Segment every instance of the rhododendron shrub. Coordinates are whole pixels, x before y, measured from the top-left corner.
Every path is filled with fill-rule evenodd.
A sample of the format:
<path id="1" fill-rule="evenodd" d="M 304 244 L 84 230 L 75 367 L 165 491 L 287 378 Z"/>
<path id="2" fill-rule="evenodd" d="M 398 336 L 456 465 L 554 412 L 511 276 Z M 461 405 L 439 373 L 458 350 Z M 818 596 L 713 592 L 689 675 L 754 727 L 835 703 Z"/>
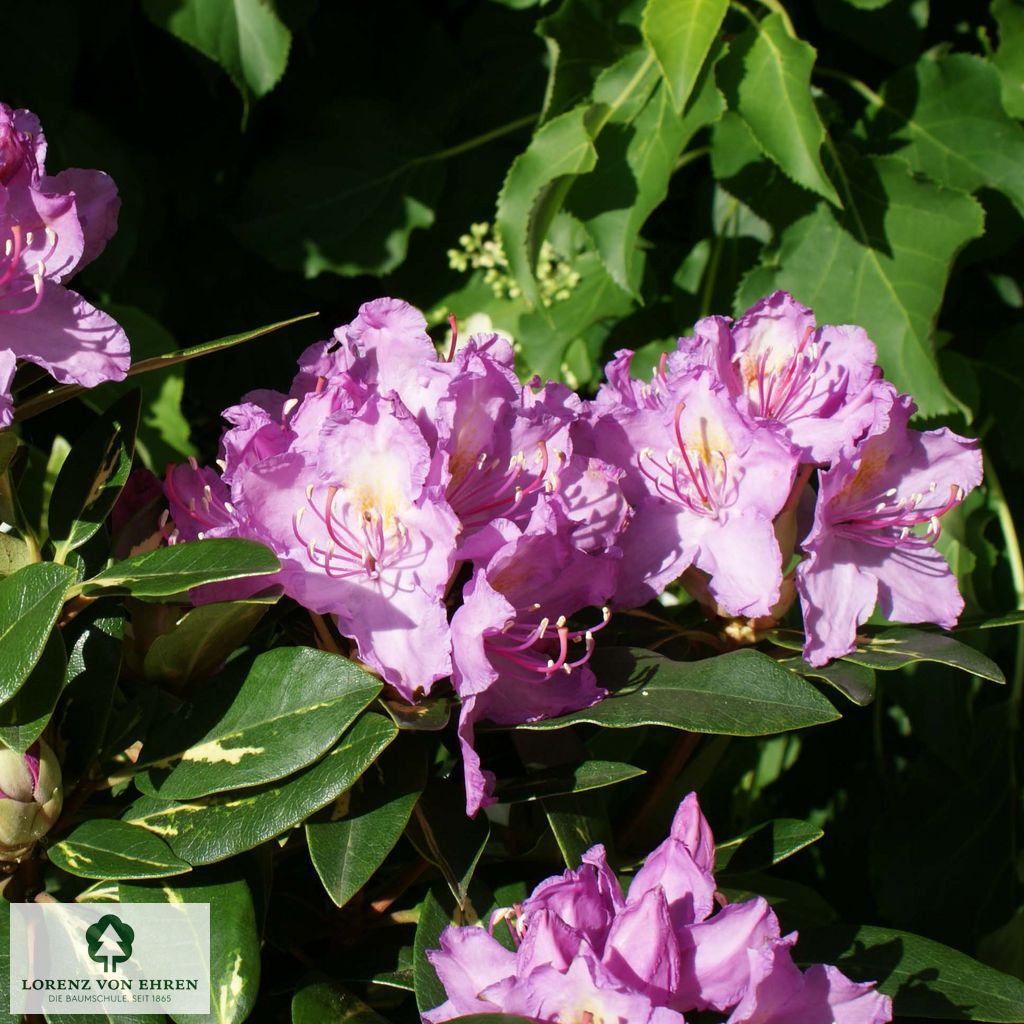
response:
<path id="1" fill-rule="evenodd" d="M 359 6 L 311 0 L 150 0 L 129 4 L 51 2 L 5 6 L 0 83 L 0 962 L 0 1015 L 65 1021 L 77 991 L 35 984 L 48 959 L 32 956 L 22 977 L 18 905 L 68 906 L 136 929 L 130 965 L 80 959 L 95 1019 L 378 1024 L 882 1024 L 891 1020 L 1022 1022 L 1024 690 L 1020 319 L 1024 144 L 1019 0 L 944 9 L 941 4 L 547 0 Z M 155 954 L 134 904 L 209 905 L 210 937 L 195 944 L 210 1003 L 180 1006 L 164 970 L 142 991 L 133 972 Z"/>

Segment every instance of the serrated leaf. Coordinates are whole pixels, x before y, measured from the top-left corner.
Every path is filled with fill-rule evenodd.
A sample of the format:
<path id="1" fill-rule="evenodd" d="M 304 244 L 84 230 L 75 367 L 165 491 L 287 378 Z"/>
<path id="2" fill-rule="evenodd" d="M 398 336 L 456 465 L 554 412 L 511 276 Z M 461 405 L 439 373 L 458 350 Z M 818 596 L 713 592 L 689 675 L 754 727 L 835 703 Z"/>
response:
<path id="1" fill-rule="evenodd" d="M 771 13 L 732 42 L 730 56 L 721 63 L 719 81 L 725 89 L 730 107 L 742 116 L 762 150 L 794 181 L 839 207 L 843 205 L 821 161 L 821 150 L 826 134 L 811 93 L 811 73 L 816 56 L 814 48 L 804 41 L 791 37 L 781 14 Z"/>
<path id="2" fill-rule="evenodd" d="M 1000 93 L 1000 79 L 997 70 L 981 58 L 970 54 L 952 54 L 936 60 L 927 57 L 888 80 L 881 92 L 886 105 L 870 121 L 872 139 L 884 142 L 888 151 L 897 153 L 915 169 L 942 185 L 971 192 L 986 187 L 1002 191 L 1024 214 L 1024 128 L 1005 112 Z"/>
<path id="3" fill-rule="evenodd" d="M 240 1024 L 247 1019 L 255 1007 L 259 991 L 261 967 L 260 938 L 252 891 L 243 878 L 223 879 L 223 875 L 205 873 L 156 884 L 119 884 L 118 890 L 120 902 L 153 903 L 208 903 L 210 907 L 210 976 L 211 1011 L 207 1014 L 171 1014 L 176 1024 Z"/>
<path id="4" fill-rule="evenodd" d="M 277 16 L 269 0 L 143 0 L 143 10 L 155 24 L 219 64 L 227 73 L 245 99 L 252 95 L 262 97 L 273 89 L 285 71 L 291 44 L 291 33 Z"/>
<path id="5" fill-rule="evenodd" d="M 642 30 L 645 40 L 654 52 L 677 112 L 682 112 L 720 29 L 728 8 L 728 0 L 648 0 L 642 19 Z"/>
<path id="6" fill-rule="evenodd" d="M 841 692 L 851 701 L 859 706 L 867 706 L 874 700 L 876 685 L 874 673 L 870 668 L 843 660 L 834 661 L 823 667 L 815 667 L 810 665 L 800 657 L 781 660 L 780 664 L 808 678 L 821 679 Z"/>
<path id="7" fill-rule="evenodd" d="M 895 158 L 860 159 L 846 154 L 837 166 L 845 187 L 846 208 L 841 214 L 823 203 L 784 230 L 773 264 L 745 278 L 736 304 L 743 309 L 776 287 L 789 291 L 801 302 L 814 309 L 819 323 L 862 324 L 876 345 L 885 375 L 901 390 L 913 394 L 923 417 L 954 411 L 957 406 L 938 375 L 933 344 L 934 327 L 954 257 L 967 242 L 983 233 L 982 208 L 970 196 L 942 189 L 911 174 L 905 163 Z"/>
<path id="8" fill-rule="evenodd" d="M 69 553 L 89 540 L 99 529 L 110 512 L 131 470 L 140 405 L 139 391 L 132 391 L 119 400 L 101 417 L 93 423 L 71 448 L 58 474 L 48 506 L 48 533 L 55 546 L 57 561 L 64 561 Z"/>
<path id="9" fill-rule="evenodd" d="M 947 634 L 904 627 L 895 627 L 883 631 L 859 643 L 856 651 L 846 656 L 846 661 L 880 670 L 897 670 L 919 661 L 929 661 L 947 665 L 998 683 L 1005 683 L 1005 677 L 1001 669 L 989 658 L 974 648 L 955 639 Z"/>
<path id="10" fill-rule="evenodd" d="M 1024 7 L 1016 0 L 993 0 L 991 11 L 998 25 L 999 45 L 991 60 L 1001 75 L 1003 104 L 1007 112 L 1017 118 L 1024 118 Z"/>
<path id="11" fill-rule="evenodd" d="M 80 877 L 94 879 L 137 879 L 158 878 L 181 874 L 192 870 L 189 864 L 175 856 L 164 842 L 150 831 L 118 820 L 92 819 L 81 824 L 66 838 L 48 848 L 47 855 L 59 868 Z"/>
<path id="12" fill-rule="evenodd" d="M 546 204 L 545 199 L 560 180 L 594 170 L 597 158 L 587 120 L 590 105 L 582 104 L 546 123 L 535 133 L 526 150 L 513 161 L 498 198 L 496 224 L 512 273 L 530 299 L 537 304 L 538 296 L 533 274 L 536 258 L 558 205 Z"/>
<path id="13" fill-rule="evenodd" d="M 367 714 L 358 720 L 323 759 L 293 776 L 270 785 L 237 793 L 225 793 L 205 800 L 178 803 L 144 796 L 127 809 L 124 820 L 148 829 L 163 838 L 175 854 L 195 866 L 219 861 L 251 848 L 290 829 L 333 800 L 356 781 L 396 735 L 397 730 L 390 721 L 377 714 Z"/>
<path id="14" fill-rule="evenodd" d="M 711 75 L 706 75 L 685 116 L 680 116 L 674 108 L 666 85 L 659 84 L 642 110 L 628 125 L 608 125 L 597 141 L 598 162 L 593 172 L 578 179 L 565 200 L 569 211 L 580 219 L 593 241 L 609 274 L 618 286 L 638 297 L 643 266 L 640 256 L 640 231 L 650 215 L 665 200 L 678 158 L 695 133 L 721 115 L 725 105 Z"/>
<path id="15" fill-rule="evenodd" d="M 730 840 L 717 844 L 715 860 L 716 871 L 730 870 L 736 872 L 760 871 L 784 860 L 814 843 L 824 835 L 823 830 L 803 820 L 782 818 L 757 826 Z"/>
<path id="16" fill-rule="evenodd" d="M 262 544 L 250 540 L 214 538 L 178 544 L 137 555 L 114 564 L 80 585 L 82 592 L 89 595 L 111 590 L 128 593 L 137 598 L 161 598 L 182 594 L 193 588 L 210 583 L 271 574 L 278 571 L 280 566 L 274 554 Z"/>
<path id="17" fill-rule="evenodd" d="M 412 757 L 397 744 L 390 748 L 362 778 L 360 784 L 351 791 L 347 809 L 343 816 L 336 819 L 306 823 L 305 829 L 310 858 L 331 900 L 339 907 L 344 906 L 366 883 L 386 859 L 402 835 L 425 783 L 425 772 L 422 757 Z"/>
<path id="18" fill-rule="evenodd" d="M 242 601 L 221 602 L 199 605 L 187 611 L 169 632 L 156 637 L 145 654 L 143 669 L 146 679 L 177 685 L 210 675 L 246 640 L 269 608 L 279 599 L 276 595 L 266 598 L 253 598 Z"/>
<path id="19" fill-rule="evenodd" d="M 877 980 L 879 989 L 893 997 L 895 1013 L 900 1017 L 920 1017 L 929 1019 L 982 1021 L 1015 1024 L 1024 1019 L 1024 982 L 982 964 L 965 954 L 925 938 L 892 929 L 865 926 L 802 931 L 794 959 L 803 964 L 826 962 L 836 966 L 854 980 Z"/>
<path id="20" fill-rule="evenodd" d="M 24 753 L 42 733 L 48 723 L 64 686 L 67 660 L 60 630 L 52 630 L 39 660 L 15 696 L 0 707 L 0 742 L 14 750 Z"/>
<path id="21" fill-rule="evenodd" d="M 322 982 L 304 986 L 296 992 L 291 1001 L 291 1024 L 326 1024 L 331 1021 L 337 1024 L 389 1024 L 386 1020 L 355 996 L 333 984 Z"/>
<path id="22" fill-rule="evenodd" d="M 241 683 L 229 672 L 203 691 L 200 701 L 160 725 L 139 755 L 139 766 L 150 766 L 147 774 L 135 781 L 143 793 L 165 799 L 187 800 L 276 781 L 309 765 L 321 757 L 381 691 L 381 682 L 343 657 L 308 647 L 281 647 L 258 656 Z"/>
<path id="23" fill-rule="evenodd" d="M 40 658 L 65 599 L 65 595 L 75 576 L 75 571 L 68 566 L 43 562 L 31 564 L 0 581 L 0 704 L 9 701 L 23 684 Z"/>
<path id="24" fill-rule="evenodd" d="M 498 783 L 494 794 L 500 802 L 509 803 L 528 801 L 602 788 L 645 775 L 645 770 L 623 762 L 592 760 L 575 765 L 557 766 L 524 778 L 505 780 Z"/>
<path id="25" fill-rule="evenodd" d="M 828 700 L 813 686 L 758 651 L 742 650 L 695 662 L 675 662 L 643 649 L 609 648 L 595 652 L 591 663 L 599 683 L 612 691 L 609 697 L 590 707 L 564 716 L 516 726 L 520 729 L 539 730 L 559 729 L 585 722 L 617 729 L 659 724 L 694 732 L 730 735 L 761 736 L 829 722 L 840 717 Z"/>

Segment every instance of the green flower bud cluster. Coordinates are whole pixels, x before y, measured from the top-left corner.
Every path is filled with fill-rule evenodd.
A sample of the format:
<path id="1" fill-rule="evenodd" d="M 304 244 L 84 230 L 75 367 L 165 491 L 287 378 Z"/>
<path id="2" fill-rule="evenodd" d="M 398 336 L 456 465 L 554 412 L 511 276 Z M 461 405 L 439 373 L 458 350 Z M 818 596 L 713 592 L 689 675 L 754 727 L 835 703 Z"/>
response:
<path id="1" fill-rule="evenodd" d="M 43 740 L 38 740 L 23 754 L 0 745 L 0 861 L 19 861 L 28 853 L 37 840 L 53 826 L 60 814 L 63 797 L 60 766 L 52 749 Z"/>
<path id="2" fill-rule="evenodd" d="M 497 298 L 515 299 L 522 296 L 521 288 L 510 271 L 508 260 L 499 235 L 495 232 L 491 238 L 491 225 L 486 222 L 472 224 L 468 232 L 460 236 L 458 249 L 451 249 L 447 252 L 450 267 L 460 272 L 482 269 L 484 273 L 484 282 L 490 286 Z M 569 298 L 580 279 L 580 275 L 567 260 L 557 253 L 548 241 L 544 241 L 540 250 L 535 273 L 542 304 L 546 307 Z"/>

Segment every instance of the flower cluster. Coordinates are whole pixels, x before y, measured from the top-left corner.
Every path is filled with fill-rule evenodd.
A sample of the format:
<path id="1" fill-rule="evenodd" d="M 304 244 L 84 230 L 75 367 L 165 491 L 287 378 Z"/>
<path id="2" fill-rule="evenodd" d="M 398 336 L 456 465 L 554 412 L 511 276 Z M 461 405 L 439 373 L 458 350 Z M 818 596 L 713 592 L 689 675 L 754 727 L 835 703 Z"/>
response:
<path id="1" fill-rule="evenodd" d="M 409 701 L 427 693 L 436 681 L 449 676 L 462 699 L 460 735 L 464 742 L 469 813 L 490 801 L 489 782 L 473 752 L 474 724 L 483 718 L 510 724 L 561 713 L 593 703 L 602 696 L 587 662 L 617 580 L 617 538 L 628 517 L 616 470 L 573 452 L 572 429 L 582 414 L 581 400 L 564 385 L 521 384 L 513 370 L 512 348 L 497 336 L 477 337 L 440 359 L 420 314 L 402 301 L 381 299 L 362 305 L 357 318 L 302 354 L 290 393 L 256 392 L 224 414 L 231 425 L 222 438 L 221 473 L 184 463 L 168 470 L 166 489 L 177 537 L 240 536 L 263 541 L 278 554 L 282 567 L 276 582 L 312 612 L 333 615 L 341 633 L 356 640 L 359 656 Z M 591 628 L 575 628 L 569 620 L 582 611 Z"/>
<path id="2" fill-rule="evenodd" d="M 366 303 L 354 320 L 302 354 L 290 392 L 257 391 L 226 411 L 219 472 L 193 464 L 170 467 L 165 486 L 174 525 L 165 527 L 171 540 L 235 535 L 264 542 L 280 556 L 278 585 L 313 613 L 332 614 L 342 634 L 355 640 L 360 658 L 410 702 L 449 675 L 461 700 L 460 723 L 470 814 L 491 801 L 492 780 L 473 750 L 476 722 L 516 725 L 584 708 L 604 696 L 588 664 L 596 633 L 614 609 L 642 605 L 678 578 L 719 615 L 750 618 L 780 615 L 795 594 L 793 573 L 784 574 L 809 505 L 811 471 L 820 468 L 817 504 L 796 573 L 808 631 L 807 658 L 817 663 L 852 650 L 857 628 L 876 605 L 902 620 L 952 623 L 961 607 L 954 579 L 932 546 L 940 517 L 980 480 L 980 455 L 971 443 L 945 430 L 920 433 L 906 429 L 912 405 L 880 378 L 873 345 L 859 327 L 816 327 L 811 312 L 777 292 L 734 323 L 718 316 L 702 320 L 646 384 L 629 376 L 631 352 L 619 352 L 595 401 L 585 402 L 563 384 L 518 381 L 509 344 L 496 335 L 472 337 L 440 358 L 416 309 L 387 297 Z"/>
<path id="3" fill-rule="evenodd" d="M 816 666 L 854 650 L 857 629 L 878 605 L 888 618 L 953 626 L 963 606 L 954 577 L 934 547 L 942 516 L 981 481 L 981 454 L 976 444 L 945 429 L 921 433 L 907 428 L 914 404 L 881 378 L 874 345 L 861 327 L 817 326 L 812 312 L 781 291 L 752 306 L 738 321 L 716 316 L 701 320 L 645 384 L 629 376 L 631 352 L 620 352 L 607 369 L 607 380 L 589 412 L 590 435 L 577 446 L 618 466 L 634 516 L 621 544 L 624 554 L 616 603 L 642 604 L 680 576 L 693 594 L 724 616 L 777 618 L 793 600 L 793 569 L 784 574 L 798 549 L 805 556 L 794 568 L 806 629 L 805 658 Z M 799 544 L 802 505 L 814 500 L 813 524 Z M 808 485 L 813 470 L 819 471 L 816 501 Z"/>
<path id="4" fill-rule="evenodd" d="M 37 117 L 26 109 L 14 110 L 0 102 L 0 427 L 10 424 L 13 414 L 11 386 L 18 358 L 44 367 L 58 381 L 91 387 L 106 381 L 124 379 L 130 362 L 128 338 L 117 323 L 64 285 L 66 281 L 99 255 L 116 230 L 120 202 L 113 181 L 101 171 L 70 169 L 51 177 L 45 171 L 46 141 Z"/>
<path id="5" fill-rule="evenodd" d="M 678 808 L 668 838 L 650 854 L 624 894 L 599 845 L 584 853 L 579 869 L 542 881 L 523 904 L 492 915 L 489 932 L 481 927 L 448 927 L 440 937 L 441 949 L 426 953 L 446 990 L 447 1002 L 423 1015 L 425 1024 L 438 1024 L 467 1015 L 505 1012 L 541 1021 L 601 1024 L 684 1024 L 684 1012 L 709 1011 L 728 1016 L 727 1024 L 882 1024 L 892 1019 L 891 999 L 876 992 L 872 983 L 855 983 L 833 966 L 815 965 L 801 972 L 790 955 L 798 934 L 783 935 L 776 914 L 762 897 L 730 905 L 714 885 L 714 839 L 693 793 Z M 494 938 L 494 930 L 508 928 L 512 949 Z"/>

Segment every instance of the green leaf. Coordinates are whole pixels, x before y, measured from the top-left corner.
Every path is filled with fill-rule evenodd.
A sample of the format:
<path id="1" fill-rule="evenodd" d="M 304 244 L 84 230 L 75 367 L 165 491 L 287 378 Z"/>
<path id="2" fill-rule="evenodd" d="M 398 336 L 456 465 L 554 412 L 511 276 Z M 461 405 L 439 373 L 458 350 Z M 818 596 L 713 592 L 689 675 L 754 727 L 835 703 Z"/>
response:
<path id="1" fill-rule="evenodd" d="M 268 575 L 278 571 L 280 566 L 274 554 L 262 544 L 248 540 L 216 538 L 178 544 L 137 555 L 114 564 L 80 585 L 82 592 L 90 595 L 112 589 L 129 593 L 136 598 L 160 598 L 182 594 L 191 589 L 205 584 L 255 576 Z"/>
<path id="2" fill-rule="evenodd" d="M 155 24 L 219 64 L 226 72 L 246 101 L 250 94 L 260 98 L 270 92 L 284 74 L 291 44 L 291 33 L 277 16 L 269 0 L 142 0 L 145 13 Z"/>
<path id="3" fill-rule="evenodd" d="M 826 134 L 811 93 L 811 73 L 817 52 L 809 44 L 790 35 L 783 17 L 777 13 L 771 13 L 732 42 L 730 55 L 720 64 L 719 82 L 725 90 L 730 106 L 743 117 L 761 149 L 794 181 L 840 207 L 842 203 L 822 164 L 820 153 Z"/>
<path id="4" fill-rule="evenodd" d="M 305 824 L 305 829 L 310 858 L 328 894 L 337 907 L 343 906 L 368 882 L 401 838 L 425 783 L 424 765 L 421 757 L 410 757 L 408 752 L 395 743 L 364 776 L 352 791 L 343 816 Z"/>
<path id="5" fill-rule="evenodd" d="M 0 581 L 0 704 L 8 702 L 23 684 L 42 655 L 51 631 L 64 603 L 65 595 L 75 576 L 74 570 L 67 566 L 44 562 L 31 564 Z"/>
<path id="6" fill-rule="evenodd" d="M 886 104 L 871 121 L 871 136 L 884 141 L 887 151 L 898 153 L 913 169 L 946 186 L 971 192 L 986 187 L 1002 191 L 1024 214 L 1024 128 L 1005 112 L 1000 93 L 1000 79 L 997 70 L 976 55 L 954 54 L 937 60 L 927 57 L 893 77 L 881 91 Z M 892 142 L 902 143 L 902 148 L 894 148 Z"/>
<path id="7" fill-rule="evenodd" d="M 331 1022 L 338 1024 L 388 1024 L 388 1022 L 355 996 L 330 983 L 320 982 L 303 987 L 296 992 L 291 1003 L 291 1024 L 327 1024 Z"/>
<path id="8" fill-rule="evenodd" d="M 933 344 L 935 325 L 953 258 L 968 241 L 983 233 L 982 209 L 971 197 L 944 189 L 911 175 L 905 163 L 895 158 L 859 159 L 846 155 L 838 166 L 847 206 L 841 215 L 823 202 L 785 230 L 771 267 L 748 276 L 743 282 L 736 304 L 743 309 L 774 288 L 787 290 L 813 309 L 820 323 L 854 323 L 863 325 L 878 348 L 880 362 L 888 378 L 902 391 L 911 392 L 925 417 L 953 411 L 957 406 L 938 375 Z"/>
<path id="9" fill-rule="evenodd" d="M 998 25 L 999 46 L 991 61 L 999 71 L 1002 82 L 1002 101 L 1007 112 L 1017 118 L 1024 118 L 1024 9 L 1018 0 L 993 0 L 991 11 Z"/>
<path id="10" fill-rule="evenodd" d="M 725 105 L 710 73 L 706 75 L 685 116 L 680 116 L 674 108 L 667 87 L 661 82 L 635 118 L 627 125 L 609 124 L 596 142 L 598 161 L 593 172 L 577 179 L 567 197 L 565 206 L 583 223 L 615 284 L 638 297 L 643 270 L 640 229 L 666 197 L 678 158 L 698 130 L 718 119 Z"/>
<path id="11" fill-rule="evenodd" d="M 248 1018 L 256 1004 L 260 982 L 260 938 L 251 889 L 243 878 L 229 878 L 205 872 L 200 876 L 149 885 L 121 883 L 118 888 L 120 902 L 161 903 L 208 903 L 210 907 L 210 944 L 211 1012 L 207 1014 L 173 1014 L 172 1019 L 178 1024 L 240 1024 Z"/>
<path id="12" fill-rule="evenodd" d="M 64 561 L 69 552 L 79 547 L 95 534 L 109 514 L 131 471 L 139 412 L 140 395 L 136 390 L 120 399 L 75 442 L 58 474 L 48 506 L 48 532 L 55 546 L 57 561 Z"/>
<path id="13" fill-rule="evenodd" d="M 582 856 L 586 850 L 599 843 L 610 849 L 613 844 L 606 804 L 601 793 L 586 793 L 567 795 L 544 799 L 542 804 L 546 817 L 566 866 L 573 870 L 579 868 Z"/>
<path id="14" fill-rule="evenodd" d="M 782 818 L 759 825 L 726 842 L 717 844 L 715 862 L 716 872 L 729 869 L 734 872 L 760 871 L 784 860 L 817 841 L 824 835 L 823 830 L 803 820 Z"/>
<path id="15" fill-rule="evenodd" d="M 191 866 L 174 855 L 166 844 L 150 831 L 118 820 L 92 819 L 81 824 L 65 839 L 48 848 L 47 855 L 59 868 L 80 877 L 94 879 L 141 879 L 166 877 L 191 871 Z"/>
<path id="16" fill-rule="evenodd" d="M 124 612 L 111 601 L 103 600 L 92 603 L 64 629 L 64 640 L 68 650 L 66 681 L 57 728 L 63 746 L 62 771 L 66 783 L 79 778 L 98 757 L 103 748 L 121 666 Z"/>
<path id="17" fill-rule="evenodd" d="M 645 40 L 654 52 L 677 112 L 682 112 L 700 73 L 703 64 L 720 29 L 728 8 L 728 0 L 648 0 L 642 17 L 642 29 Z"/>
<path id="18" fill-rule="evenodd" d="M 532 302 L 539 303 L 533 274 L 537 256 L 560 202 L 548 203 L 559 180 L 592 171 L 596 164 L 597 157 L 587 120 L 589 105 L 583 104 L 556 117 L 542 126 L 534 135 L 527 149 L 514 160 L 498 197 L 496 224 L 513 275 Z"/>
<path id="19" fill-rule="evenodd" d="M 204 800 L 178 803 L 145 796 L 128 808 L 124 820 L 148 829 L 163 837 L 176 855 L 194 865 L 219 861 L 253 847 L 290 829 L 333 800 L 356 781 L 393 739 L 397 731 L 390 721 L 377 714 L 367 714 L 360 718 L 324 758 L 293 776 L 260 788 L 222 794 Z"/>
<path id="20" fill-rule="evenodd" d="M 381 691 L 381 682 L 343 657 L 308 647 L 280 647 L 258 656 L 240 685 L 230 672 L 216 682 L 221 685 L 204 689 L 203 700 L 167 721 L 142 749 L 138 764 L 150 767 L 147 775 L 136 778 L 141 792 L 166 799 L 188 800 L 279 780 L 319 759 Z"/>
<path id="21" fill-rule="evenodd" d="M 920 1017 L 929 1019 L 982 1021 L 1015 1024 L 1024 1019 L 1024 982 L 986 966 L 964 954 L 928 939 L 892 929 L 873 927 L 837 927 L 819 930 L 803 930 L 794 955 L 803 964 L 826 962 L 835 965 L 854 980 L 877 980 L 879 989 L 893 997 L 895 1013 L 900 1017 Z"/>
<path id="22" fill-rule="evenodd" d="M 278 600 L 277 596 L 200 605 L 186 611 L 170 631 L 155 638 L 144 656 L 143 671 L 147 679 L 176 686 L 212 675 L 248 637 L 270 607 Z"/>
<path id="23" fill-rule="evenodd" d="M 1005 677 L 1000 667 L 982 653 L 946 634 L 904 627 L 893 627 L 883 631 L 858 644 L 858 649 L 844 659 L 855 664 L 883 671 L 897 670 L 919 661 L 937 662 L 998 683 L 1005 683 Z"/>
<path id="24" fill-rule="evenodd" d="M 0 707 L 0 739 L 7 747 L 20 752 L 27 750 L 46 728 L 65 683 L 67 660 L 60 630 L 53 630 L 44 647 L 42 655 L 24 683 L 12 699 Z"/>
<path id="25" fill-rule="evenodd" d="M 874 673 L 870 668 L 844 660 L 834 661 L 823 667 L 810 666 L 802 657 L 782 659 L 779 663 L 807 678 L 820 679 L 832 686 L 858 706 L 868 706 L 875 698 L 876 682 Z"/>
<path id="26" fill-rule="evenodd" d="M 495 794 L 500 802 L 507 803 L 528 801 L 611 786 L 645 774 L 645 770 L 626 763 L 611 761 L 591 760 L 575 765 L 557 766 L 524 778 L 508 780 L 498 783 Z"/>
<path id="27" fill-rule="evenodd" d="M 431 888 L 419 908 L 419 917 L 413 945 L 413 964 L 416 1004 L 422 1014 L 446 1002 L 447 994 L 426 954 L 427 950 L 440 949 L 440 935 L 452 922 L 442 903 Z"/>
<path id="28" fill-rule="evenodd" d="M 11 958 L 10 941 L 10 903 L 4 899 L 0 899 L 0 1024 L 21 1024 L 22 1016 L 9 1013 L 11 992 L 10 987 L 10 962 Z M 442 993 L 442 1002 L 444 997 Z"/>
<path id="29" fill-rule="evenodd" d="M 839 716 L 829 701 L 813 686 L 758 651 L 742 650 L 695 662 L 675 662 L 643 649 L 609 648 L 595 652 L 591 663 L 600 684 L 613 691 L 610 696 L 590 708 L 548 720 L 524 724 L 516 728 L 535 730 L 559 729 L 584 722 L 615 728 L 661 725 L 694 732 L 741 736 L 762 736 L 837 720 Z"/>
<path id="30" fill-rule="evenodd" d="M 464 788 L 461 778 L 447 782 L 437 779 L 431 780 L 416 806 L 405 834 L 422 856 L 440 870 L 459 908 L 467 908 L 469 884 L 490 837 L 490 825 L 485 815 L 479 814 L 471 820 L 466 817 Z"/>

